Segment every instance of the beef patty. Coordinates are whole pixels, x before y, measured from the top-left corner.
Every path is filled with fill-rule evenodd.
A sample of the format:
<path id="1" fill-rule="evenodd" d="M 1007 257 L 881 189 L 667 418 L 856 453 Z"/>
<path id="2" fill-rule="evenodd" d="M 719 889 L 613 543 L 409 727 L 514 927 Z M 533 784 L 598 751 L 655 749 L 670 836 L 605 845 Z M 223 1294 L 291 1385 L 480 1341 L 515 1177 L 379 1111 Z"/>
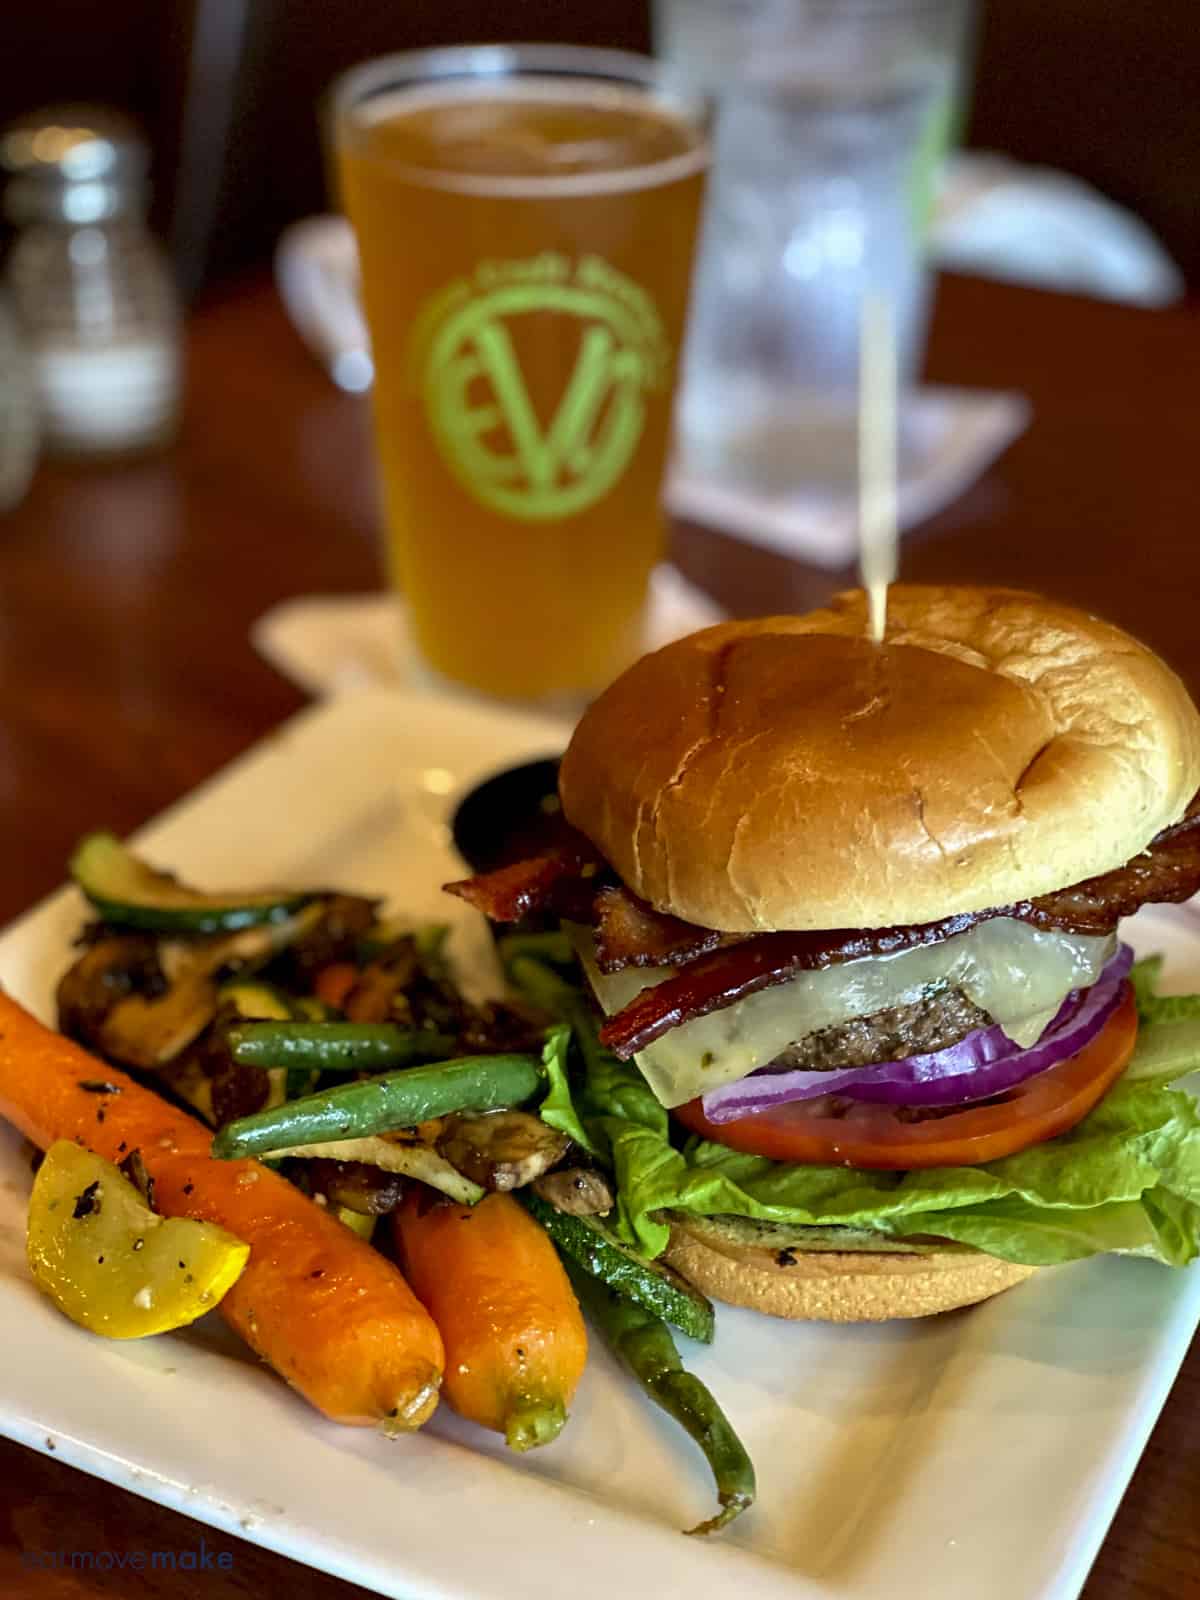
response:
<path id="1" fill-rule="evenodd" d="M 972 1031 L 989 1026 L 993 1020 L 958 988 L 934 989 L 916 1001 L 892 1007 L 816 1031 L 791 1044 L 769 1063 L 770 1067 L 821 1071 L 859 1067 L 937 1051 L 956 1043 Z"/>

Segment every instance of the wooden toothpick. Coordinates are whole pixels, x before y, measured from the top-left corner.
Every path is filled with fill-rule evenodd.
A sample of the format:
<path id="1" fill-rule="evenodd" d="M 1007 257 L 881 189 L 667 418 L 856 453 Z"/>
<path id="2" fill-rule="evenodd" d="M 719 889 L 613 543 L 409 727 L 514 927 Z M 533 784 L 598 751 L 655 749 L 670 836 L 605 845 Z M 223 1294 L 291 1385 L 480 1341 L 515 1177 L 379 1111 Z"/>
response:
<path id="1" fill-rule="evenodd" d="M 868 291 L 863 298 L 860 328 L 859 465 L 860 577 L 868 598 L 869 628 L 874 643 L 882 643 L 885 634 L 888 585 L 896 579 L 898 568 L 897 483 L 897 369 L 894 321 L 890 301 L 877 291 Z"/>

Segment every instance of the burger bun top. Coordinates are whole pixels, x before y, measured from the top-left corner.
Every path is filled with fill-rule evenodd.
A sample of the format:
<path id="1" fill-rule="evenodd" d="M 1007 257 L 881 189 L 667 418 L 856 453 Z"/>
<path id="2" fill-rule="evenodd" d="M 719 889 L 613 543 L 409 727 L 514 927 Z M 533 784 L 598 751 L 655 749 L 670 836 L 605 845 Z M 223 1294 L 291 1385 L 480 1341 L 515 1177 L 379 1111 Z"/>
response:
<path id="1" fill-rule="evenodd" d="M 1120 629 L 1063 604 L 1015 590 L 901 585 L 890 590 L 886 639 L 877 647 L 868 636 L 864 595 L 854 590 L 814 613 L 721 623 L 647 655 L 608 688 L 583 716 L 561 766 L 560 791 L 566 818 L 591 839 L 631 889 L 658 909 L 710 928 L 733 932 L 874 927 L 924 922 L 1032 898 L 1123 865 L 1182 814 L 1200 785 L 1200 716 L 1180 680 L 1159 658 Z"/>

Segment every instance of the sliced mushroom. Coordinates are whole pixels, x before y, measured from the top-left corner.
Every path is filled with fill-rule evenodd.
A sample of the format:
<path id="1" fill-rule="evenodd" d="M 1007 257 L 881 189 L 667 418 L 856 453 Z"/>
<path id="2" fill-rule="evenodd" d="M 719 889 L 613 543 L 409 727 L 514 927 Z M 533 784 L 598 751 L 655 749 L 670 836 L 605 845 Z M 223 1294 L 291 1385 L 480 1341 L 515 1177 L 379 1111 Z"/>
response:
<path id="1" fill-rule="evenodd" d="M 532 1186 L 537 1195 L 560 1211 L 577 1216 L 604 1215 L 613 1209 L 615 1199 L 607 1179 L 597 1168 L 573 1167 L 548 1173 L 536 1180 Z"/>
<path id="2" fill-rule="evenodd" d="M 419 1180 L 462 1204 L 472 1205 L 482 1198 L 482 1188 L 459 1172 L 434 1149 L 405 1133 L 393 1133 L 324 1143 L 287 1147 L 271 1152 L 271 1159 L 298 1158 L 361 1162 L 389 1173 L 396 1173 Z"/>
<path id="3" fill-rule="evenodd" d="M 153 995 L 132 993 L 119 1000 L 102 1020 L 96 1041 L 104 1054 L 117 1061 L 144 1070 L 154 1070 L 177 1058 L 206 1028 L 217 1011 L 219 979 L 235 972 L 251 971 L 265 964 L 315 924 L 324 912 L 321 903 L 312 904 L 289 918 L 213 938 L 163 941 L 158 945 L 158 959 L 168 983 L 165 992 Z"/>
<path id="4" fill-rule="evenodd" d="M 216 1126 L 213 1102 L 213 1080 L 204 1069 L 195 1052 L 188 1051 L 162 1068 L 159 1074 L 160 1081 L 174 1095 L 193 1110 L 209 1125 Z"/>
<path id="5" fill-rule="evenodd" d="M 324 1194 L 329 1204 L 368 1216 L 386 1215 L 396 1208 L 403 1194 L 403 1176 L 362 1162 L 313 1159 L 305 1162 L 304 1183 L 310 1193 Z"/>
<path id="6" fill-rule="evenodd" d="M 215 1062 L 209 1077 L 209 1091 L 213 1126 L 220 1128 L 240 1118 L 283 1103 L 285 1098 L 284 1083 L 287 1074 L 284 1069 L 264 1070 L 235 1062 L 219 1041 L 223 1059 Z"/>
<path id="7" fill-rule="evenodd" d="M 438 1151 L 459 1171 L 490 1191 L 507 1191 L 528 1185 L 562 1160 L 570 1147 L 570 1140 L 527 1112 L 509 1110 L 473 1117 L 451 1117 L 437 1141 Z"/>
<path id="8" fill-rule="evenodd" d="M 215 1128 L 256 1112 L 283 1104 L 288 1097 L 288 1068 L 255 1068 L 235 1062 L 228 1046 L 225 1024 L 228 1019 L 219 1006 L 215 1021 L 194 1043 L 157 1069 L 158 1081 Z M 292 1098 L 300 1091 L 293 1087 Z"/>
<path id="9" fill-rule="evenodd" d="M 216 985 L 209 980 L 200 977 L 174 982 L 162 998 L 150 1000 L 135 995 L 119 1003 L 106 1018 L 100 1030 L 99 1041 L 103 1053 L 112 1059 L 137 1068 L 152 1070 L 173 1059 L 197 1038 L 211 1020 L 216 1008 Z"/>
<path id="10" fill-rule="evenodd" d="M 322 915 L 314 927 L 290 948 L 288 961 L 295 989 L 310 992 L 317 974 L 327 965 L 355 959 L 361 941 L 375 925 L 377 902 L 362 896 L 335 894 L 324 900 Z"/>
<path id="11" fill-rule="evenodd" d="M 503 1052 L 507 1051 L 540 1053 L 549 1018 L 515 998 L 506 1002 L 491 1001 L 470 1009 L 460 1036 L 460 1045 L 464 1053 Z"/>
<path id="12" fill-rule="evenodd" d="M 166 987 L 166 980 L 160 964 L 155 940 L 149 935 L 129 934 L 103 937 L 89 946 L 60 979 L 56 993 L 59 1026 L 62 1032 L 84 1044 L 97 1046 L 102 1025 L 116 1004 L 134 994 L 152 996 L 162 994 Z"/>

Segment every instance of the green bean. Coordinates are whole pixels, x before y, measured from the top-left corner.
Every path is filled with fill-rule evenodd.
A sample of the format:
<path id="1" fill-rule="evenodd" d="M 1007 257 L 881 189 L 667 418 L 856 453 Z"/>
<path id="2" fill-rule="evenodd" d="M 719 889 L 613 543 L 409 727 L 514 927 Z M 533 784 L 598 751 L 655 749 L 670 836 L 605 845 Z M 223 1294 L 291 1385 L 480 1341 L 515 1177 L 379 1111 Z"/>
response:
<path id="1" fill-rule="evenodd" d="M 520 953 L 506 966 L 510 982 L 533 1004 L 570 1024 L 588 1070 L 593 1070 L 606 1053 L 600 1043 L 593 1011 L 583 988 L 570 982 L 542 960 Z"/>
<path id="2" fill-rule="evenodd" d="M 696 1440 L 714 1472 L 721 1512 L 688 1532 L 703 1536 L 725 1527 L 753 1503 L 756 1493 L 755 1471 L 746 1450 L 708 1388 L 683 1366 L 663 1313 L 690 1335 L 707 1342 L 713 1338 L 713 1309 L 710 1301 L 679 1276 L 635 1257 L 597 1218 L 577 1218 L 557 1211 L 527 1190 L 519 1196 L 547 1230 L 561 1254 L 582 1305 L 614 1351 L 648 1395 Z M 510 981 L 533 1003 L 570 1024 L 589 1071 L 604 1053 L 585 994 L 544 963 L 549 950 L 534 945 L 535 936 L 513 936 L 510 950 L 501 952 Z"/>
<path id="3" fill-rule="evenodd" d="M 393 1023 L 297 1022 L 247 1022 L 228 1029 L 226 1036 L 230 1052 L 239 1064 L 267 1068 L 285 1066 L 337 1072 L 374 1071 L 403 1066 L 415 1060 L 438 1060 L 452 1055 L 456 1039 L 431 1029 L 404 1027 Z"/>
<path id="4" fill-rule="evenodd" d="M 512 985 L 534 1004 L 564 1020 L 570 1020 L 568 1013 L 572 1005 L 582 998 L 578 989 L 566 980 L 543 960 L 530 953 L 518 952 L 504 959 L 505 970 Z M 525 942 L 546 936 L 534 935 L 525 937 Z"/>
<path id="5" fill-rule="evenodd" d="M 413 927 L 405 918 L 376 923 L 358 942 L 356 952 L 359 961 L 365 963 L 391 952 L 407 941 L 411 941 L 419 961 L 430 975 L 439 976 L 446 974 L 447 968 L 444 946 L 451 930 L 449 924 L 426 924 Z"/>
<path id="6" fill-rule="evenodd" d="M 568 1261 L 567 1269 L 582 1305 L 608 1343 L 651 1400 L 679 1422 L 701 1448 L 714 1475 L 721 1512 L 687 1531 L 695 1536 L 718 1532 L 753 1504 L 757 1492 L 753 1465 L 742 1443 L 707 1386 L 684 1368 L 668 1327 L 662 1321 Z"/>
<path id="7" fill-rule="evenodd" d="M 321 1091 L 230 1123 L 213 1138 L 212 1154 L 219 1159 L 235 1159 L 299 1145 L 327 1143 L 391 1132 L 461 1110 L 482 1112 L 519 1106 L 533 1097 L 544 1082 L 544 1070 L 537 1059 L 529 1055 L 501 1054 L 474 1056 L 390 1073 Z"/>
<path id="8" fill-rule="evenodd" d="M 516 959 L 532 958 L 557 965 L 569 965 L 574 959 L 574 951 L 567 933 L 558 930 L 536 933 L 514 933 L 503 936 L 496 943 L 502 964 L 508 969 Z"/>

